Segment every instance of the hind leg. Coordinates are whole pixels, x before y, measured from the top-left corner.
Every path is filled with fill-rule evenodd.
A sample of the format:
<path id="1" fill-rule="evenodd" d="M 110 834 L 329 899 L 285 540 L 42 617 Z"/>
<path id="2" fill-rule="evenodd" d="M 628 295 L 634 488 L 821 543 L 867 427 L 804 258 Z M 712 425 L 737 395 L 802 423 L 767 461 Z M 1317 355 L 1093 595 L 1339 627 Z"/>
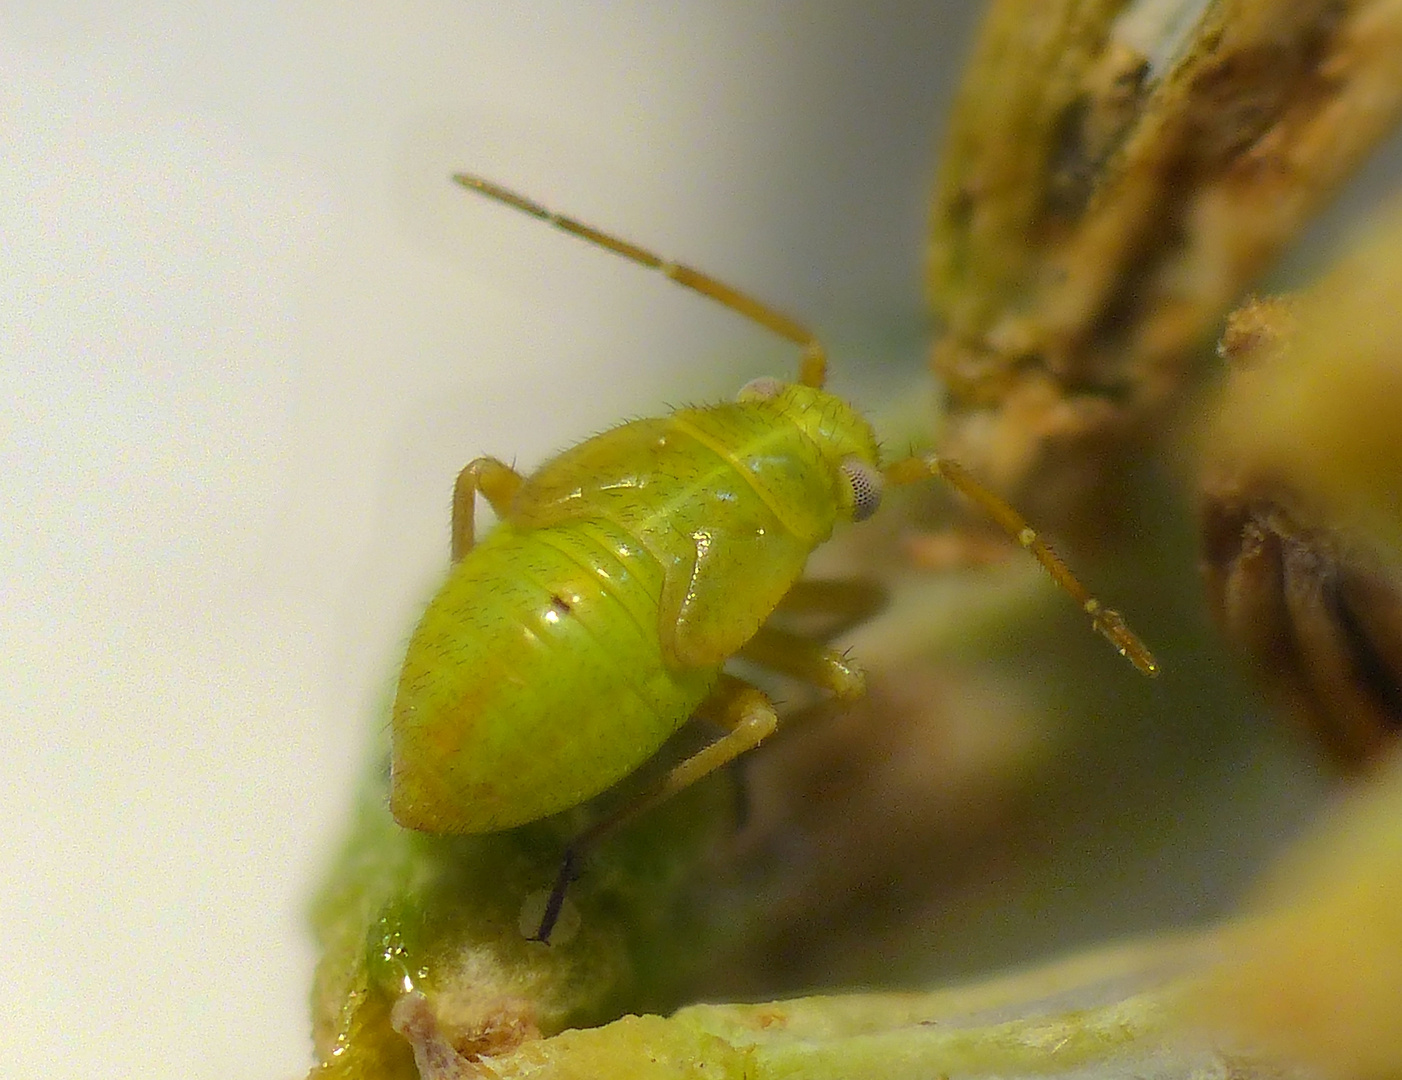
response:
<path id="1" fill-rule="evenodd" d="M 451 559 L 456 564 L 475 544 L 475 531 L 476 494 L 481 493 L 498 517 L 502 517 L 524 480 L 517 471 L 498 460 L 490 457 L 482 457 L 472 461 L 459 473 L 454 487 L 451 532 Z"/>
<path id="2" fill-rule="evenodd" d="M 569 886 L 579 875 L 583 860 L 598 843 L 637 816 L 655 807 L 756 746 L 778 727 L 778 716 L 773 704 L 762 691 L 735 677 L 724 675 L 696 715 L 720 725 L 726 732 L 723 736 L 680 762 L 644 791 L 579 834 L 567 847 L 538 929 L 531 940 L 547 943 L 557 921 Z"/>

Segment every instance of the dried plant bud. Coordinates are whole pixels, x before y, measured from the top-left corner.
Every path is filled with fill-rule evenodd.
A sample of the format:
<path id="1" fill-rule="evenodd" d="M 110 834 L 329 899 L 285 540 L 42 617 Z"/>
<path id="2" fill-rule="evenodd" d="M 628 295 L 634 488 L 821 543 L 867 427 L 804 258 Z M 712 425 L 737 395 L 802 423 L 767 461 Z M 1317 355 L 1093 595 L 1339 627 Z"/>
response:
<path id="1" fill-rule="evenodd" d="M 1205 581 L 1209 602 L 1224 631 L 1249 658 L 1266 688 L 1290 707 L 1334 760 L 1349 768 L 1357 768 L 1376 758 L 1402 730 L 1402 597 L 1398 580 L 1384 570 L 1364 547 L 1350 546 L 1334 531 L 1302 524 L 1266 485 L 1242 485 L 1236 477 L 1218 476 L 1204 484 L 1202 515 Z"/>
<path id="2" fill-rule="evenodd" d="M 1395 0 L 1229 0 L 1183 5 L 998 0 L 989 11 L 952 123 L 936 192 L 929 270 L 930 295 L 948 323 L 932 361 L 949 388 L 952 414 L 946 449 L 1010 495 L 1036 519 L 1063 532 L 1101 517 L 1093 501 L 1127 448 L 1149 438 L 1199 368 L 1204 346 L 1225 312 L 1394 123 L 1402 104 L 1402 5 Z"/>
<path id="3" fill-rule="evenodd" d="M 1220 350 L 1231 368 L 1220 409 L 1204 439 L 1201 509 L 1204 576 L 1208 600 L 1228 637 L 1250 658 L 1264 685 L 1296 714 L 1335 760 L 1352 769 L 1374 761 L 1402 733 L 1402 571 L 1398 556 L 1398 500 L 1402 492 L 1402 344 L 1402 216 L 1371 247 L 1353 256 L 1311 290 L 1293 299 L 1252 302 L 1231 318 Z"/>

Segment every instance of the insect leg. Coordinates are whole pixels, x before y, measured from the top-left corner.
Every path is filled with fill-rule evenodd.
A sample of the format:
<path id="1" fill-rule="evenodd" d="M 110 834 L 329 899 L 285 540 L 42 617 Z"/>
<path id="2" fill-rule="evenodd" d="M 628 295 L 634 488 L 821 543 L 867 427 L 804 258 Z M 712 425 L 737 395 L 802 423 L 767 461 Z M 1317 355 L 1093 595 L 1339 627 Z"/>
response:
<path id="1" fill-rule="evenodd" d="M 866 684 L 865 673 L 859 665 L 845 658 L 843 654 L 810 637 L 765 625 L 740 649 L 739 657 L 780 673 L 829 691 L 837 698 L 844 701 L 856 700 L 865 694 Z"/>
<path id="2" fill-rule="evenodd" d="M 696 714 L 722 726 L 726 732 L 722 737 L 681 761 L 647 789 L 582 832 L 568 846 L 538 929 L 532 940 L 547 942 L 560 913 L 568 887 L 578 876 L 583 859 L 598 842 L 635 817 L 651 809 L 756 746 L 778 727 L 778 716 L 773 704 L 764 693 L 744 681 L 729 675 L 722 675 L 718 684 Z"/>
<path id="3" fill-rule="evenodd" d="M 617 236 L 556 212 L 528 198 L 475 175 L 459 173 L 452 179 L 467 189 L 504 204 L 635 263 L 660 272 L 676 283 L 714 301 L 803 348 L 799 383 L 821 388 L 826 375 L 826 358 L 824 348 L 809 329 L 754 297 L 694 268 L 674 262 Z"/>
<path id="4" fill-rule="evenodd" d="M 1089 593 L 1064 562 L 1038 535 L 1025 519 L 1009 504 L 978 482 L 956 463 L 932 453 L 907 458 L 887 466 L 884 472 L 887 482 L 896 485 L 910 484 L 931 476 L 939 477 L 976 504 L 1011 537 L 1032 554 L 1062 589 L 1066 591 L 1091 618 L 1093 627 L 1139 670 L 1149 676 L 1157 676 L 1159 668 L 1147 646 L 1128 626 L 1118 612 L 1105 607 Z"/>
<path id="5" fill-rule="evenodd" d="M 455 564 L 474 546 L 475 495 L 480 492 L 499 517 L 504 516 L 506 509 L 525 478 L 509 466 L 494 458 L 482 457 L 472 461 L 459 473 L 454 488 L 451 531 L 451 558 Z"/>

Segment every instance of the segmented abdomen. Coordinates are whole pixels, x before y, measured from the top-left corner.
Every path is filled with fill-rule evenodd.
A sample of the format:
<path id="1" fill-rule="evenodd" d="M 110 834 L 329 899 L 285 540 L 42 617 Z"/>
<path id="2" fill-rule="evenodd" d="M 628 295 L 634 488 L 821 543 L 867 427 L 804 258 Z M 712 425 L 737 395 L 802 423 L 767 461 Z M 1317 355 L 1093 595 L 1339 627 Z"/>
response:
<path id="1" fill-rule="evenodd" d="M 622 529 L 605 521 L 583 520 L 524 530 L 502 522 L 460 562 L 424 614 L 409 647 L 394 706 L 391 805 L 397 821 L 408 827 L 439 833 L 477 833 L 509 828 L 579 804 L 637 768 L 693 713 L 717 679 L 719 668 L 668 670 L 660 653 L 658 626 L 662 568 Z"/>

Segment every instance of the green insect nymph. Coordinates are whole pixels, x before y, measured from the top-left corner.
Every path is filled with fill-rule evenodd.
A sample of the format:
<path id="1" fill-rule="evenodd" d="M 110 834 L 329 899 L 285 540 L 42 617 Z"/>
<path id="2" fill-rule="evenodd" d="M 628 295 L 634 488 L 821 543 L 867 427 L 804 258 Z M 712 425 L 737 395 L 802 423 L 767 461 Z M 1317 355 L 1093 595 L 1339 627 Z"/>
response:
<path id="1" fill-rule="evenodd" d="M 859 504 L 852 476 L 880 476 L 874 436 L 865 419 L 817 387 L 747 390 L 733 403 L 629 423 L 592 438 L 544 464 L 499 505 L 500 524 L 463 556 L 425 614 L 408 651 L 394 712 L 393 812 L 402 825 L 437 833 L 477 833 L 507 828 L 569 808 L 611 786 L 640 765 L 716 691 L 722 665 L 752 639 L 800 576 L 810 552 L 829 537 L 836 522 L 874 510 L 876 486 L 865 482 Z M 857 693 L 860 676 L 846 668 L 833 688 Z"/>
<path id="2" fill-rule="evenodd" d="M 705 715 L 726 734 L 672 769 L 656 786 L 572 844 L 537 936 L 547 939 L 584 849 L 607 830 L 753 748 L 779 725 L 775 707 L 760 690 L 722 671 L 728 659 L 741 656 L 850 700 L 865 690 L 862 669 L 822 641 L 767 624 L 781 606 L 823 612 L 848 627 L 879 607 L 879 592 L 862 582 L 802 581 L 805 562 L 840 521 L 859 521 L 876 512 L 884 483 L 907 484 L 938 475 L 966 493 L 1036 556 L 1121 652 L 1148 674 L 1157 671 L 1151 656 L 1118 615 L 1097 603 L 1017 513 L 952 463 L 929 454 L 882 466 L 871 424 L 823 387 L 826 365 L 822 348 L 808 330 L 729 286 L 474 177 L 458 176 L 459 183 L 667 275 L 804 346 L 798 382 L 755 379 L 732 402 L 626 423 L 566 450 L 525 477 L 492 457 L 465 467 L 454 490 L 452 572 L 425 612 L 408 648 L 393 709 L 391 808 L 400 825 L 433 833 L 483 833 L 509 828 L 579 805 L 634 771 L 689 719 Z M 480 492 L 500 521 L 479 543 L 474 536 L 475 499 Z"/>

